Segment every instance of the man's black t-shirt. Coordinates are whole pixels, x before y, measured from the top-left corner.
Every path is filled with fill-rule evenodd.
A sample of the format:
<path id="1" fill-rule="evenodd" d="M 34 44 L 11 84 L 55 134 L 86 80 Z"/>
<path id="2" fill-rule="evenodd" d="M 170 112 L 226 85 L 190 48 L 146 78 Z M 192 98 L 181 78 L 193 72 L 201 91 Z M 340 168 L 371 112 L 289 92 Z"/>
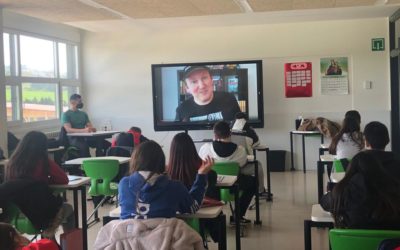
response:
<path id="1" fill-rule="evenodd" d="M 214 96 L 212 101 L 208 104 L 204 105 L 200 105 L 196 104 L 193 97 L 187 100 L 180 104 L 176 110 L 176 120 L 187 122 L 215 121 L 224 120 L 234 120 L 234 117 L 237 112 L 241 112 L 236 98 L 232 94 L 224 92 L 214 92 Z"/>

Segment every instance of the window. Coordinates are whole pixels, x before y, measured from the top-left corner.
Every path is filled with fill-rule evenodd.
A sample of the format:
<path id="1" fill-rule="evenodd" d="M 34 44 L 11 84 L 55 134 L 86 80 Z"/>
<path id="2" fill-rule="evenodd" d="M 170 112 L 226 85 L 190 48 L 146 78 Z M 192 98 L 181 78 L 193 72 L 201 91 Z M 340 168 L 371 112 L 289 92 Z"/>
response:
<path id="1" fill-rule="evenodd" d="M 6 85 L 6 107 L 7 113 L 6 111 L 7 117 L 7 121 L 15 121 L 19 120 L 19 109 L 18 105 L 19 101 L 18 86 L 16 86 Z"/>
<path id="2" fill-rule="evenodd" d="M 72 94 L 79 94 L 79 88 L 75 86 L 63 86 L 62 89 L 62 111 L 64 112 L 68 110 L 69 108 L 69 99 Z"/>
<path id="3" fill-rule="evenodd" d="M 11 66 L 10 57 L 11 59 L 10 50 L 10 36 L 8 33 L 4 33 L 3 36 L 4 55 L 5 73 L 6 76 L 9 76 L 11 73 L 10 68 L 11 70 Z"/>
<path id="4" fill-rule="evenodd" d="M 28 35 L 12 30 L 3 33 L 6 88 L 7 121 L 16 124 L 23 125 L 24 123 L 39 122 L 45 122 L 58 119 L 63 111 L 68 109 L 69 96 L 79 92 L 80 84 L 78 72 L 78 46 L 77 44 L 50 38 L 46 38 L 32 35 Z"/>

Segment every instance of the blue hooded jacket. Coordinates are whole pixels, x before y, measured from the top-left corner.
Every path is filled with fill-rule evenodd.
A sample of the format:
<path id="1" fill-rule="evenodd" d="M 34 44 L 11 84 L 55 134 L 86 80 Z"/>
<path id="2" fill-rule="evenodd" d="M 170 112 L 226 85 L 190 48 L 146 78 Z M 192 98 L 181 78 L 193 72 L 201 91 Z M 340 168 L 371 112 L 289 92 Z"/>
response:
<path id="1" fill-rule="evenodd" d="M 175 217 L 177 212 L 182 213 L 194 213 L 199 209 L 205 193 L 207 182 L 207 175 L 197 175 L 194 183 L 189 193 L 184 184 L 178 181 L 170 180 L 168 176 L 164 175 L 158 176 L 153 185 L 145 181 L 145 178 L 137 172 L 136 172 L 131 175 L 123 178 L 119 184 L 119 201 L 121 209 L 121 219 L 136 218 L 144 219 L 149 218 L 168 218 Z"/>

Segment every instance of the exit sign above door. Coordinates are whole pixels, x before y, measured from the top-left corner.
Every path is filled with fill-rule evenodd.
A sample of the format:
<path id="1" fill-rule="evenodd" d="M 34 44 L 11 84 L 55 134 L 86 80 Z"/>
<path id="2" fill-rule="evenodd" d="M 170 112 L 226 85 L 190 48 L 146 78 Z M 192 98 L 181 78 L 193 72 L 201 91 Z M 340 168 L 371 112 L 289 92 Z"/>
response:
<path id="1" fill-rule="evenodd" d="M 384 51 L 385 49 L 385 43 L 384 38 L 373 38 L 372 41 L 372 51 Z"/>

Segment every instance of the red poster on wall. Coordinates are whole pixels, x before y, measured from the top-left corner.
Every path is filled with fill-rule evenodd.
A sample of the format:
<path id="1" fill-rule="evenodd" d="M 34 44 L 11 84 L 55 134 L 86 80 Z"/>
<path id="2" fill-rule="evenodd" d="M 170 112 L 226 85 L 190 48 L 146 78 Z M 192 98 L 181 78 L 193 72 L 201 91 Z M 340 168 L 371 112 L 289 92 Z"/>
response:
<path id="1" fill-rule="evenodd" d="M 297 63 L 285 63 L 284 69 L 285 75 L 285 96 L 289 98 L 296 97 L 312 97 L 312 62 L 299 62 Z"/>

